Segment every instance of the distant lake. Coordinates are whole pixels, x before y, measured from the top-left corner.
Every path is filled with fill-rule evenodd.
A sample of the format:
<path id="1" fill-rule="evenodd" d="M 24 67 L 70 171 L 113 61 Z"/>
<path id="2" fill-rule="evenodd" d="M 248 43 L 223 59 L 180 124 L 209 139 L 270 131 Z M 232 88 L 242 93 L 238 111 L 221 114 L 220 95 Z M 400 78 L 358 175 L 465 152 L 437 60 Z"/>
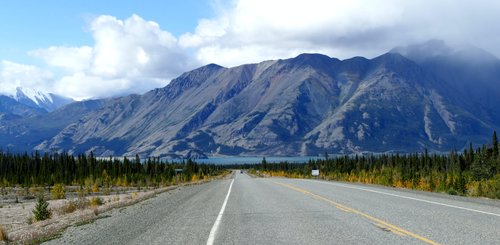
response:
<path id="1" fill-rule="evenodd" d="M 263 157 L 231 157 L 210 157 L 206 159 L 191 159 L 198 163 L 213 164 L 227 165 L 234 164 L 256 164 L 261 163 Z M 287 157 L 271 156 L 269 157 L 265 156 L 267 163 L 277 163 L 286 161 L 290 163 L 307 163 L 311 159 L 324 159 L 324 157 L 314 156 Z M 177 162 L 187 161 L 187 159 L 179 159 L 165 158 L 161 158 L 161 161 L 172 163 L 173 162 Z M 97 159 L 108 160 L 111 158 L 122 161 L 124 157 L 97 157 Z M 142 158 L 140 162 L 144 163 L 149 159 L 147 158 Z M 127 157 L 130 161 L 135 161 L 135 157 Z M 333 157 L 336 155 L 330 154 L 329 157 Z"/>
<path id="2" fill-rule="evenodd" d="M 263 157 L 210 157 L 207 159 L 193 159 L 198 163 L 227 165 L 232 164 L 254 164 L 261 163 Z M 286 161 L 292 163 L 305 163 L 312 159 L 324 159 L 324 157 L 312 156 L 304 156 L 300 157 L 265 157 L 268 163 L 275 163 L 282 162 Z M 173 159 L 172 161 L 178 162 L 183 160 L 179 159 Z"/>

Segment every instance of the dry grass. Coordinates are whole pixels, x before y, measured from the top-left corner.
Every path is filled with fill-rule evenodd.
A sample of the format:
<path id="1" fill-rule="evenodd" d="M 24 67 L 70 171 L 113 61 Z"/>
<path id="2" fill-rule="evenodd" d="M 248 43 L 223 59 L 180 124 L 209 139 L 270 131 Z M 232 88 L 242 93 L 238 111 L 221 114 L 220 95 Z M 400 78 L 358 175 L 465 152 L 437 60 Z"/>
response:
<path id="1" fill-rule="evenodd" d="M 8 234 L 9 240 L 17 244 L 30 244 L 37 241 L 43 241 L 44 238 L 56 236 L 69 226 L 93 222 L 101 214 L 110 210 L 127 206 L 140 202 L 153 197 L 160 193 L 175 189 L 182 186 L 205 183 L 211 181 L 208 179 L 195 182 L 182 184 L 155 189 L 144 192 L 136 192 L 128 194 L 121 194 L 109 196 L 86 198 L 83 192 L 79 197 L 69 201 L 63 200 L 57 200 L 51 201 L 51 206 L 57 215 L 52 219 L 29 224 L 17 225 L 2 231 L 5 236 Z M 210 179 L 221 179 L 230 177 L 231 175 L 227 173 L 217 177 L 213 177 Z M 98 205 L 91 205 L 93 201 L 94 204 L 101 203 Z M 34 203 L 29 206 L 34 206 Z"/>
<path id="2" fill-rule="evenodd" d="M 29 225 L 33 224 L 34 222 L 33 216 L 31 214 L 27 217 L 26 218 L 26 223 Z"/>
<path id="3" fill-rule="evenodd" d="M 132 198 L 130 199 L 136 199 L 138 195 L 138 193 L 137 192 L 133 192 L 130 197 Z"/>
<path id="4" fill-rule="evenodd" d="M 89 205 L 92 206 L 101 206 L 103 203 L 104 202 L 102 198 L 98 197 L 92 197 L 89 202 Z"/>
<path id="5" fill-rule="evenodd" d="M 72 213 L 76 211 L 77 209 L 77 205 L 75 201 L 67 201 L 65 204 L 56 209 L 54 209 L 54 212 L 59 216 Z"/>
<path id="6" fill-rule="evenodd" d="M 6 241 L 7 239 L 7 235 L 3 227 L 1 225 L 0 228 L 0 241 Z"/>
<path id="7" fill-rule="evenodd" d="M 78 198 L 75 202 L 76 209 L 84 209 L 88 206 L 89 202 L 86 197 L 81 196 L 83 197 L 78 197 Z"/>
<path id="8" fill-rule="evenodd" d="M 65 199 L 66 197 L 66 193 L 65 186 L 62 184 L 55 184 L 53 188 L 52 187 L 51 195 L 52 199 Z"/>

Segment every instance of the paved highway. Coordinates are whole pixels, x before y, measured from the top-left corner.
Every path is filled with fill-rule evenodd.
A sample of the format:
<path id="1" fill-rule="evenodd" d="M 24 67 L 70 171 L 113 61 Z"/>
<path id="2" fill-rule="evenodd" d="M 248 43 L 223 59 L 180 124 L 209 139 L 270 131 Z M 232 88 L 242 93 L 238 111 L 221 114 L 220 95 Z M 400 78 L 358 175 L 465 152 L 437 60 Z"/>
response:
<path id="1" fill-rule="evenodd" d="M 205 184 L 185 187 L 162 194 L 157 197 L 135 205 L 108 213 L 108 217 L 100 219 L 91 224 L 69 228 L 61 238 L 47 242 L 50 244 L 500 244 L 500 201 L 466 198 L 372 186 L 323 181 L 275 178 L 253 178 L 235 171 L 234 178 L 216 181 Z"/>

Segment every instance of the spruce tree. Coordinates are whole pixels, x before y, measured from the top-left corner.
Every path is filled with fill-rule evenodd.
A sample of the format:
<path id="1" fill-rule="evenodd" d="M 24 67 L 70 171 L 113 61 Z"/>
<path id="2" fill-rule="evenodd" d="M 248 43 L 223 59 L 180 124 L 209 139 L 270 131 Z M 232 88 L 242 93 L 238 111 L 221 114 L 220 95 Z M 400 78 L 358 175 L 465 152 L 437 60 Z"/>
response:
<path id="1" fill-rule="evenodd" d="M 481 155 L 478 156 L 480 157 L 475 158 L 471 165 L 470 171 L 471 169 L 472 178 L 475 180 L 483 180 L 488 178 L 489 174 L 489 170 L 485 160 L 484 161 L 484 157 Z"/>
<path id="2" fill-rule="evenodd" d="M 38 201 L 36 205 L 34 211 L 33 209 L 34 219 L 36 221 L 40 221 L 48 219 L 51 217 L 51 212 L 48 208 L 49 203 L 43 199 L 43 194 L 40 194 L 38 198 Z"/>
<path id="3" fill-rule="evenodd" d="M 468 154 L 467 159 L 469 163 L 469 166 L 474 160 L 474 149 L 472 143 L 472 141 L 469 145 L 469 153 L 468 151 L 469 155 Z"/>
<path id="4" fill-rule="evenodd" d="M 267 170 L 267 162 L 265 157 L 264 156 L 261 162 L 261 165 L 263 170 Z"/>
<path id="5" fill-rule="evenodd" d="M 499 148 L 497 136 L 496 131 L 494 131 L 492 138 L 492 148 L 493 146 L 492 153 L 493 157 L 495 158 L 497 157 L 499 152 Z"/>
<path id="6" fill-rule="evenodd" d="M 465 178 L 461 173 L 458 178 L 454 183 L 454 188 L 458 193 L 462 195 L 466 194 L 466 183 L 467 183 Z"/>

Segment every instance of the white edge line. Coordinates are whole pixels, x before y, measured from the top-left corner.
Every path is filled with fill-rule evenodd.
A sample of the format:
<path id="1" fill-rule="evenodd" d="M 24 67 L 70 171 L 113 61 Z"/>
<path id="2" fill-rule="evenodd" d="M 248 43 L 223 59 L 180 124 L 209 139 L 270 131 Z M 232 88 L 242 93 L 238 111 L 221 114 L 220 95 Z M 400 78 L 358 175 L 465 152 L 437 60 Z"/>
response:
<path id="1" fill-rule="evenodd" d="M 215 238 L 215 236 L 219 226 L 228 201 L 234 180 L 234 178 L 231 182 L 230 186 L 220 211 L 217 217 L 215 222 L 212 227 L 206 244 L 209 245 L 213 245 Z"/>
<path id="2" fill-rule="evenodd" d="M 405 196 L 379 191 L 363 188 L 359 187 L 355 187 L 341 184 L 322 181 L 304 180 L 305 181 L 314 182 L 332 185 L 347 188 L 360 190 L 370 192 L 386 195 L 402 198 L 407 199 L 423 202 L 432 204 L 444 206 L 459 209 L 474 212 L 500 217 L 500 214 L 493 213 L 474 209 L 457 206 L 438 202 L 432 201 L 416 198 Z"/>

